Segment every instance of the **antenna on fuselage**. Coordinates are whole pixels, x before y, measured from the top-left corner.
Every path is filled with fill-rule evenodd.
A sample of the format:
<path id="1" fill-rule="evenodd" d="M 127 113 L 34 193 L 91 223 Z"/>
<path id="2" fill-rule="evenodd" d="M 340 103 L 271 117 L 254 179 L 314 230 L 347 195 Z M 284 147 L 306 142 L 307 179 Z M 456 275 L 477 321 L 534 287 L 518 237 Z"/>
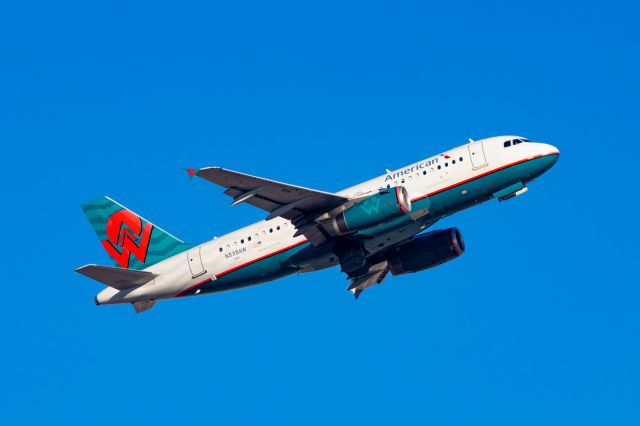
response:
<path id="1" fill-rule="evenodd" d="M 474 143 L 474 140 L 470 138 L 468 138 L 469 143 Z"/>
<path id="2" fill-rule="evenodd" d="M 392 174 L 392 171 L 388 170 L 390 169 L 385 169 L 387 174 Z"/>

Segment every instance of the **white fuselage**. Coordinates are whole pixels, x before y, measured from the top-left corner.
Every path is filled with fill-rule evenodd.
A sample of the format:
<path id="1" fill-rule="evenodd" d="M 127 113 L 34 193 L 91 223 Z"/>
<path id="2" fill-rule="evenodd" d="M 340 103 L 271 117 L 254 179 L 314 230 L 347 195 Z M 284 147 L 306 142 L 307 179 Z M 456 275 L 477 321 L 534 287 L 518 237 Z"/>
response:
<path id="1" fill-rule="evenodd" d="M 213 282 L 225 276 L 273 255 L 307 243 L 304 235 L 294 236 L 296 228 L 287 220 L 278 217 L 258 222 L 202 244 L 187 252 L 181 253 L 145 269 L 159 275 L 147 284 L 131 290 L 121 291 L 108 287 L 98 295 L 97 302 L 101 304 L 133 302 L 143 300 L 172 298 L 186 294 L 206 281 Z M 558 153 L 558 149 L 548 144 L 527 142 L 508 147 L 504 146 L 505 141 L 518 138 L 517 136 L 502 136 L 469 143 L 409 165 L 340 191 L 338 195 L 353 199 L 375 194 L 382 188 L 404 186 L 407 190 L 412 201 L 424 199 L 432 194 L 441 193 L 464 183 L 529 160 Z M 366 248 L 369 253 L 374 253 L 381 248 L 401 241 L 427 227 L 422 221 L 406 225 L 411 228 L 409 234 L 397 231 L 381 233 L 367 241 Z M 329 256 L 298 268 L 302 272 L 316 270 L 336 264 L 336 260 Z M 485 201 L 479 197 L 476 202 Z"/>

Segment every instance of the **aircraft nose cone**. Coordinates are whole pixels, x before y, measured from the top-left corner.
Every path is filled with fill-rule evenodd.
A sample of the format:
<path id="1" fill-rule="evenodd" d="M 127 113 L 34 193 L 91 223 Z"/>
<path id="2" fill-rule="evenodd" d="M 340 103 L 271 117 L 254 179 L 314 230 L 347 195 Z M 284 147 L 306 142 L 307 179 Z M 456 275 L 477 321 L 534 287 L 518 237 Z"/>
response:
<path id="1" fill-rule="evenodd" d="M 550 157 L 552 161 L 551 166 L 552 166 L 558 161 L 560 154 L 560 152 L 558 148 L 552 145 L 548 145 L 549 149 L 549 153 L 548 154 Z"/>
<path id="2" fill-rule="evenodd" d="M 552 145 L 548 144 L 541 144 L 541 153 L 544 159 L 544 169 L 547 170 L 554 166 L 559 159 L 560 153 L 558 148 Z"/>

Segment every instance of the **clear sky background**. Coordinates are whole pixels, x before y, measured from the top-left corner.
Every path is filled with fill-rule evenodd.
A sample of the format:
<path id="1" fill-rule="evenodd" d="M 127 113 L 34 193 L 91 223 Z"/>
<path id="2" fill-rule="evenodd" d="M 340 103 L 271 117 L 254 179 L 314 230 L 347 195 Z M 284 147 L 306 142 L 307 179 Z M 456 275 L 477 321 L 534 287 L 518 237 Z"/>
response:
<path id="1" fill-rule="evenodd" d="M 640 425 L 640 373 L 637 198 L 639 69 L 637 20 L 640 10 L 631 2 L 415 2 L 227 3 L 98 1 L 20 2 L 0 6 L 0 123 L 3 221 L 0 377 L 0 421 L 4 424 L 236 424 L 623 425 Z M 94 306 L 93 297 L 103 286 L 72 271 L 87 263 L 111 264 L 78 206 L 88 199 L 107 194 L 186 241 L 199 243 L 264 218 L 264 213 L 246 205 L 231 208 L 221 189 L 200 179 L 189 180 L 180 168 L 218 165 L 313 188 L 335 191 L 474 139 L 514 133 L 559 146 L 561 160 L 523 196 L 505 203 L 492 202 L 443 220 L 437 227 L 459 226 L 465 237 L 468 251 L 457 260 L 433 270 L 389 279 L 354 301 L 340 272 L 334 269 L 228 293 L 158 303 L 153 310 L 136 316 L 130 306 Z"/>

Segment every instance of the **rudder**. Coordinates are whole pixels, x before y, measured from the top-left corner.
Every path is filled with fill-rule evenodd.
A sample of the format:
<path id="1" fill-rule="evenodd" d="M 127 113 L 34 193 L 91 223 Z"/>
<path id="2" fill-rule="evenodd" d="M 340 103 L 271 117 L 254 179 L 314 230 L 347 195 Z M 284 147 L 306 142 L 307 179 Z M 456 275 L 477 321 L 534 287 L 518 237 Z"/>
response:
<path id="1" fill-rule="evenodd" d="M 124 207 L 108 197 L 104 196 L 86 203 L 81 206 L 84 212 L 105 249 L 117 265 L 123 268 L 141 270 L 170 257 L 194 247 L 194 245 L 185 243 L 172 235 Z"/>

